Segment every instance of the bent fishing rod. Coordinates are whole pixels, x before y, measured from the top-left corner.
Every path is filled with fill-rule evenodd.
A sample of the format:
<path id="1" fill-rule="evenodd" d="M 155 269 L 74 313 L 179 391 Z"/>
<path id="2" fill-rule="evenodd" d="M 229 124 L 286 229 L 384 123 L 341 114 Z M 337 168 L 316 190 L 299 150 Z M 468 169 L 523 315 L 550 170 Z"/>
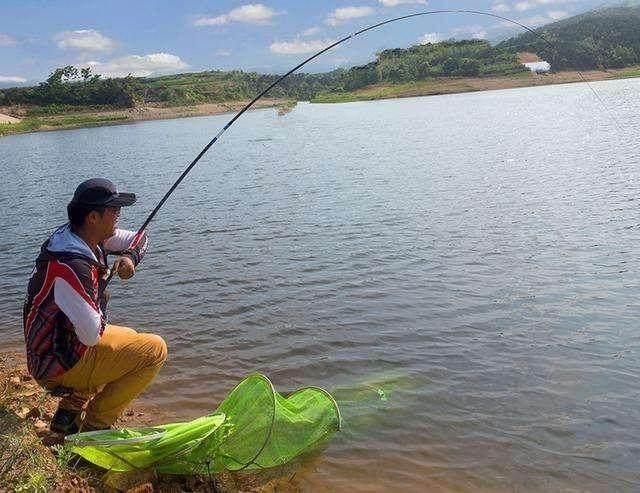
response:
<path id="1" fill-rule="evenodd" d="M 138 231 L 136 237 L 141 236 L 160 209 L 176 189 L 205 154 L 240 117 L 272 89 L 285 79 L 308 63 L 335 47 L 363 34 L 389 24 L 422 16 L 442 14 L 470 14 L 495 18 L 517 26 L 539 38 L 557 54 L 556 46 L 548 40 L 540 33 L 520 22 L 497 14 L 477 10 L 457 9 L 449 9 L 445 10 L 439 10 L 423 11 L 392 18 L 361 29 L 334 42 L 306 59 L 281 76 L 256 96 L 237 113 L 224 126 L 200 152 L 181 174 L 162 198 L 146 219 Z M 581 80 L 585 82 L 603 107 L 607 108 L 602 99 L 582 73 L 578 71 Z"/>

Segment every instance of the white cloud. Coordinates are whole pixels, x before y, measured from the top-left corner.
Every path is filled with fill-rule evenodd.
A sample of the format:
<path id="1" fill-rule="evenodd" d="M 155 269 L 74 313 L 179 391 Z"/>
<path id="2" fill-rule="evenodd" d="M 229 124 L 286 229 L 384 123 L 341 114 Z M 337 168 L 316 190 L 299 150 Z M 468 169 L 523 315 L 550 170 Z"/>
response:
<path id="1" fill-rule="evenodd" d="M 563 19 L 569 16 L 569 13 L 565 11 L 550 11 L 545 14 L 537 15 L 522 19 L 519 19 L 518 22 L 530 27 L 536 27 Z"/>
<path id="2" fill-rule="evenodd" d="M 537 16 L 526 17 L 528 18 L 519 19 L 518 22 L 529 27 L 535 27 L 540 26 L 546 24 L 550 21 L 546 16 L 542 15 L 535 15 Z"/>
<path id="3" fill-rule="evenodd" d="M 553 21 L 555 21 L 563 19 L 569 16 L 569 13 L 565 11 L 549 11 L 548 13 L 547 11 L 547 16 Z"/>
<path id="4" fill-rule="evenodd" d="M 0 33 L 0 47 L 9 47 L 14 46 L 18 43 L 15 39 L 10 36 L 6 34 Z"/>
<path id="5" fill-rule="evenodd" d="M 467 39 L 469 38 L 474 39 L 486 39 L 488 34 L 486 30 L 481 26 L 477 25 L 471 26 L 466 26 L 454 29 L 452 32 L 455 37 L 461 37 Z"/>
<path id="6" fill-rule="evenodd" d="M 111 39 L 92 29 L 85 30 L 65 31 L 57 34 L 54 38 L 59 48 L 66 49 L 70 49 L 82 51 L 107 52 L 112 50 L 116 47 L 116 43 Z"/>
<path id="7" fill-rule="evenodd" d="M 428 1 L 424 0 L 379 0 L 379 3 L 386 7 L 394 7 L 403 4 L 419 4 L 426 5 Z"/>
<path id="8" fill-rule="evenodd" d="M 298 39 L 290 42 L 275 42 L 270 45 L 270 51 L 274 53 L 287 55 L 311 53 L 319 51 L 335 41 L 330 39 L 324 40 L 319 39 L 315 40 L 302 40 Z"/>
<path id="9" fill-rule="evenodd" d="M 503 2 L 499 2 L 492 5 L 491 10 L 496 13 L 500 14 L 501 13 L 505 13 L 511 11 L 511 7 L 507 4 Z"/>
<path id="10" fill-rule="evenodd" d="M 433 33 L 428 33 L 424 34 L 420 39 L 419 37 L 419 44 L 437 43 L 442 40 L 439 34 L 440 33 L 432 32 Z"/>
<path id="11" fill-rule="evenodd" d="M 200 27 L 209 26 L 214 26 L 226 24 L 230 21 L 228 15 L 223 15 L 215 17 L 200 17 L 194 21 L 194 26 Z"/>
<path id="12" fill-rule="evenodd" d="M 553 5 L 558 4 L 573 3 L 581 0 L 534 0 L 537 4 L 542 5 Z"/>
<path id="13" fill-rule="evenodd" d="M 157 74 L 162 74 L 173 73 L 187 68 L 189 66 L 177 56 L 166 53 L 155 53 L 146 55 L 130 55 L 118 58 L 106 62 L 92 61 L 86 63 L 94 73 L 100 74 L 106 77 L 124 77 L 130 74 L 134 76 L 144 77 Z"/>
<path id="14" fill-rule="evenodd" d="M 550 6 L 562 4 L 573 3 L 580 0 L 520 0 L 514 3 L 514 9 L 518 11 L 524 11 L 536 8 L 542 6 Z M 500 3 L 504 4 L 505 2 L 501 1 Z"/>
<path id="15" fill-rule="evenodd" d="M 0 75 L 0 83 L 23 83 L 27 81 L 25 78 L 16 76 L 4 76 Z"/>
<path id="16" fill-rule="evenodd" d="M 350 7 L 337 8 L 327 17 L 326 23 L 332 26 L 336 26 L 355 18 L 359 18 L 368 16 L 374 14 L 374 9 L 366 6 L 358 7 L 352 6 Z"/>
<path id="17" fill-rule="evenodd" d="M 321 28 L 317 27 L 313 27 L 308 29 L 307 29 L 302 32 L 302 36 L 313 36 L 318 34 L 321 32 Z"/>
<path id="18" fill-rule="evenodd" d="M 344 57 L 336 57 L 328 60 L 329 64 L 330 62 L 332 66 L 336 67 L 343 67 L 347 65 L 350 61 L 348 58 Z"/>
<path id="19" fill-rule="evenodd" d="M 237 22 L 251 24 L 268 24 L 272 18 L 276 16 L 276 12 L 263 4 L 247 4 L 234 9 L 228 13 L 214 17 L 201 17 L 195 20 L 194 26 L 214 26 L 227 24 L 233 22 Z"/>
<path id="20" fill-rule="evenodd" d="M 563 5 L 576 3 L 582 0 L 514 0 L 510 2 L 507 0 L 494 0 L 492 7 L 492 11 L 498 13 L 505 13 L 510 11 L 525 12 L 529 13 L 528 17 L 515 19 L 526 26 L 535 27 L 560 20 L 569 16 L 569 12 L 562 10 L 550 10 L 546 12 L 540 12 L 540 10 L 536 12 L 527 12 L 530 10 L 543 9 L 550 9 Z M 512 23 L 502 22 L 501 25 L 506 27 L 513 28 Z"/>
<path id="21" fill-rule="evenodd" d="M 514 7 L 516 11 L 525 11 L 536 7 L 537 6 L 534 2 L 528 1 L 520 1 L 515 4 Z"/>

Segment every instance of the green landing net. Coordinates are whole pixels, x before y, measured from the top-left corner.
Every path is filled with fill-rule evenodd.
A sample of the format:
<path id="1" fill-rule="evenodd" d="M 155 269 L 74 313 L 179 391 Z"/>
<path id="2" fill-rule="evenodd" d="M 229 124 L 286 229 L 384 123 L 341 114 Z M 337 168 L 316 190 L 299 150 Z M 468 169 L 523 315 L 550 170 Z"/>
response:
<path id="1" fill-rule="evenodd" d="M 120 472 L 152 468 L 160 473 L 191 475 L 200 475 L 230 471 L 265 469 L 283 465 L 325 443 L 340 427 L 341 418 L 337 404 L 332 396 L 322 389 L 313 387 L 303 388 L 285 397 L 276 392 L 268 378 L 260 374 L 252 374 L 240 382 L 231 392 L 214 413 L 188 422 L 168 424 L 152 428 L 125 429 L 80 433 L 66 437 L 70 450 L 97 466 L 110 470 Z"/>

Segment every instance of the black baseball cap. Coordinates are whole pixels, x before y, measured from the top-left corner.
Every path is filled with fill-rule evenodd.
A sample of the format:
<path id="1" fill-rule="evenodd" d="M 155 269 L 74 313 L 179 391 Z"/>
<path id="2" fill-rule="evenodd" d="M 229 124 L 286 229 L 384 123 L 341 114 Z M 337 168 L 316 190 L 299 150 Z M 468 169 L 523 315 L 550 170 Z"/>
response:
<path id="1" fill-rule="evenodd" d="M 81 183 L 76 189 L 71 204 L 76 205 L 103 207 L 116 207 L 129 206 L 135 203 L 137 197 L 132 193 L 118 192 L 116 186 L 109 180 L 102 178 L 92 178 Z"/>

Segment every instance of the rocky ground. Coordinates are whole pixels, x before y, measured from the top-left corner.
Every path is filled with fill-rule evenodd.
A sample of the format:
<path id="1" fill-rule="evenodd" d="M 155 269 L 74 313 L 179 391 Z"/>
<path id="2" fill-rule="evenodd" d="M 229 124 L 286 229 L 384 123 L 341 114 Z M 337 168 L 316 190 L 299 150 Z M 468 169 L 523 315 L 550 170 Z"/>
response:
<path id="1" fill-rule="evenodd" d="M 106 472 L 65 451 L 62 436 L 50 431 L 48 424 L 57 407 L 57 400 L 44 392 L 27 372 L 24 357 L 21 353 L 0 353 L 0 493 L 12 491 L 103 492 L 127 491 L 132 493 L 197 491 L 208 492 L 250 491 L 255 492 L 293 492 L 302 489 L 295 475 L 300 473 L 300 464 L 291 464 L 277 471 L 265 471 L 259 474 L 225 474 L 207 478 L 174 476 L 158 476 L 152 470 L 126 474 Z M 155 425 L 162 414 L 161 410 L 135 405 L 124 413 L 123 417 L 116 423 L 116 427 L 130 427 Z M 312 464 L 307 457 L 304 468 Z"/>

